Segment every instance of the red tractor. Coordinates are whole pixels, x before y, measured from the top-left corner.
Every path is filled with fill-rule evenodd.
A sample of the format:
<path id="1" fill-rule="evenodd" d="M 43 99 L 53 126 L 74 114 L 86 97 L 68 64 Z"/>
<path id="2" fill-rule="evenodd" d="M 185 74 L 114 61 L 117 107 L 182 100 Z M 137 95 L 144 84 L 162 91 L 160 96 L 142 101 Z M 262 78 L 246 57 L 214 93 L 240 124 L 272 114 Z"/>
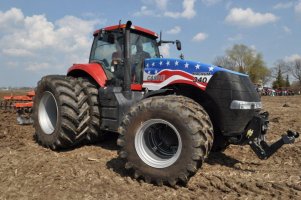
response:
<path id="1" fill-rule="evenodd" d="M 126 24 L 121 24 L 104 28 L 94 32 L 94 39 L 88 64 L 74 64 L 68 71 L 67 76 L 57 75 L 44 76 L 38 83 L 34 100 L 34 110 L 33 117 L 37 141 L 42 145 L 54 150 L 72 147 L 84 141 L 95 142 L 111 132 L 116 132 L 120 134 L 117 142 L 120 147 L 119 156 L 126 161 L 125 168 L 133 170 L 135 178 L 143 178 L 146 182 L 175 185 L 179 182 L 187 183 L 190 177 L 199 169 L 211 150 L 219 151 L 225 148 L 230 144 L 236 144 L 240 145 L 249 144 L 259 158 L 266 159 L 270 156 L 285 143 L 293 143 L 299 133 L 290 131 L 275 143 L 269 146 L 264 139 L 268 126 L 268 113 L 260 113 L 261 105 L 260 99 L 248 76 L 216 66 L 183 59 L 183 55 L 180 59 L 163 58 L 158 47 L 164 43 L 175 43 L 178 50 L 182 49 L 180 41 L 164 41 L 153 32 L 138 26 L 133 26 L 129 20 Z"/>

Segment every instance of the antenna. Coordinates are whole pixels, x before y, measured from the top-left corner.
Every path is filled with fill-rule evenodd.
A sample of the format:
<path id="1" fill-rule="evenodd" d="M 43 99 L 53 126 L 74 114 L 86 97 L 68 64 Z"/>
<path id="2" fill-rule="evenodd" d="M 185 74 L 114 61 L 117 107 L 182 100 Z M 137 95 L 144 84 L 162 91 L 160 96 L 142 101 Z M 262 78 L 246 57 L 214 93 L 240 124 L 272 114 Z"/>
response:
<path id="1" fill-rule="evenodd" d="M 160 30 L 159 43 L 158 45 L 161 46 L 162 44 L 162 30 Z"/>
<path id="2" fill-rule="evenodd" d="M 119 21 L 119 25 L 118 28 L 120 32 L 121 30 L 121 18 Z"/>

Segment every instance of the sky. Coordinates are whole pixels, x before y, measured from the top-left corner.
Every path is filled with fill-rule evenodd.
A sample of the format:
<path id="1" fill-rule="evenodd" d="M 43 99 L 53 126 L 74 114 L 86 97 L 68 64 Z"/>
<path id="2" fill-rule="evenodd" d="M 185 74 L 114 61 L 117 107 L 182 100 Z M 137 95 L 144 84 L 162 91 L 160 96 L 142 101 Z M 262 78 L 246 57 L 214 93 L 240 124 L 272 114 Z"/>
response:
<path id="1" fill-rule="evenodd" d="M 282 59 L 290 61 L 301 57 L 301 0 L 244 0 L 118 0 L 50 0 L 0 0 L 0 87 L 16 87 L 25 86 L 34 87 L 41 77 L 50 74 L 64 74 L 73 63 L 87 63 L 93 38 L 92 34 L 94 30 L 117 24 L 121 19 L 124 24 L 129 19 L 136 25 L 144 27 L 158 33 L 162 31 L 164 40 L 172 40 L 179 39 L 182 43 L 182 51 L 177 51 L 175 45 L 166 45 L 161 48 L 161 53 L 166 57 L 177 57 L 183 52 L 186 59 L 198 61 L 205 63 L 212 63 L 217 56 L 225 55 L 225 50 L 236 44 L 244 44 L 261 53 L 268 67 L 272 67 L 277 60 Z"/>

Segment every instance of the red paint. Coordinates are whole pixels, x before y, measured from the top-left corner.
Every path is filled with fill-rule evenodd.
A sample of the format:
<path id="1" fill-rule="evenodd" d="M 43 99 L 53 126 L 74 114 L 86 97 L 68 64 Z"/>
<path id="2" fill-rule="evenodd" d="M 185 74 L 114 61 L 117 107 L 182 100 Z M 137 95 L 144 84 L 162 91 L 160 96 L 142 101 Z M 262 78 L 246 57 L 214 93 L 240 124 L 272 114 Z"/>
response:
<path id="1" fill-rule="evenodd" d="M 136 30 L 152 36 L 156 38 L 158 38 L 158 37 L 157 33 L 154 32 L 148 29 L 146 29 L 142 27 L 134 25 L 132 25 L 131 28 L 132 30 Z M 120 24 L 122 25 L 117 25 L 106 27 L 103 29 L 107 31 L 111 31 L 115 30 L 119 28 L 124 29 L 126 26 L 126 24 Z M 93 34 L 95 37 L 100 31 L 100 30 L 96 30 Z"/>
<path id="2" fill-rule="evenodd" d="M 73 72 L 76 71 L 81 71 L 85 72 L 91 76 L 99 85 L 99 86 L 104 87 L 107 80 L 107 77 L 101 65 L 97 63 L 90 63 L 88 64 L 75 64 L 71 67 L 68 70 L 68 75 Z"/>
<path id="3" fill-rule="evenodd" d="M 207 83 L 199 82 L 195 82 L 195 78 L 192 75 L 180 70 L 163 70 L 157 75 L 159 75 L 165 78 L 161 80 L 145 80 L 144 83 L 154 83 L 154 85 L 157 84 L 163 83 L 169 79 L 176 75 L 181 77 L 171 82 L 164 86 L 163 87 L 169 86 L 175 84 L 186 84 L 194 86 L 203 90 L 205 90 L 207 85 Z"/>
<path id="4" fill-rule="evenodd" d="M 182 76 L 186 78 L 191 79 L 192 82 L 194 79 L 194 77 L 190 74 L 187 73 L 180 70 L 175 70 L 166 69 L 162 70 L 159 74 L 159 75 L 164 76 L 164 80 L 146 80 L 143 82 L 148 83 L 160 83 L 166 80 L 175 75 L 177 75 Z"/>
<path id="5" fill-rule="evenodd" d="M 32 95 L 31 97 L 29 96 L 4 96 L 3 99 L 6 100 L 21 101 L 31 101 L 32 99 Z"/>
<path id="6" fill-rule="evenodd" d="M 184 80 L 176 80 L 168 84 L 168 86 L 175 84 L 186 84 L 194 86 L 201 89 L 201 90 L 205 91 L 206 87 L 206 85 L 200 84 L 204 86 L 205 87 L 201 87 L 195 82 Z"/>
<path id="7" fill-rule="evenodd" d="M 16 108 L 29 108 L 33 107 L 33 102 L 29 102 L 27 103 L 15 103 L 14 106 Z"/>
<path id="8" fill-rule="evenodd" d="M 29 91 L 28 93 L 27 91 L 27 96 L 31 97 L 35 96 L 35 91 Z"/>
<path id="9" fill-rule="evenodd" d="M 138 84 L 131 84 L 131 90 L 137 91 L 141 91 L 142 89 L 142 85 Z"/>

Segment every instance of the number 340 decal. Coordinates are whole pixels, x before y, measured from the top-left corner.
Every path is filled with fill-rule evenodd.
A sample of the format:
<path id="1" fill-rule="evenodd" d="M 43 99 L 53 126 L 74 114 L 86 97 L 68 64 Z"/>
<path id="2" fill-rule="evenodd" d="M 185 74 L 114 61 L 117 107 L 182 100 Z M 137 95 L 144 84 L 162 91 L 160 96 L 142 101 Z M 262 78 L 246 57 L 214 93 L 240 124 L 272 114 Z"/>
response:
<path id="1" fill-rule="evenodd" d="M 208 82 L 208 78 L 206 77 L 194 77 L 194 80 L 192 81 L 196 82 L 207 83 Z"/>

